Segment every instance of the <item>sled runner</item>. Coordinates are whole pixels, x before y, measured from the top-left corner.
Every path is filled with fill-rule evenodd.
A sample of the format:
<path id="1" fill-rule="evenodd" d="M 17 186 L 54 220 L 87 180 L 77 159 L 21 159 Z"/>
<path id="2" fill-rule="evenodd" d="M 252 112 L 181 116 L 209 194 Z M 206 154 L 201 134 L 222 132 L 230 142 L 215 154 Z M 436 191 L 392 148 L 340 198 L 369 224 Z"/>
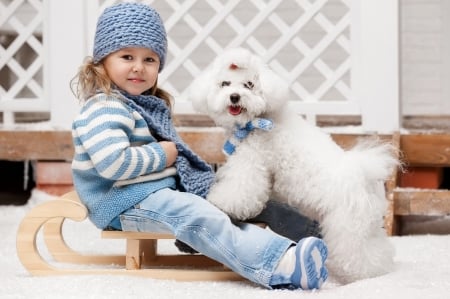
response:
<path id="1" fill-rule="evenodd" d="M 145 233 L 114 231 L 101 231 L 102 238 L 126 239 L 126 253 L 122 255 L 83 255 L 71 249 L 64 240 L 62 228 L 65 219 L 70 219 L 76 221 L 84 221 L 87 216 L 87 208 L 81 204 L 75 191 L 72 191 L 57 199 L 51 200 L 35 207 L 28 213 L 19 226 L 17 240 L 17 249 L 18 257 L 29 272 L 34 275 L 101 274 L 139 275 L 157 279 L 168 279 L 186 281 L 205 280 L 237 280 L 242 278 L 220 264 L 200 254 L 159 255 L 156 250 L 158 239 L 174 239 L 173 235 L 158 233 Z M 96 270 L 91 267 L 73 269 L 64 267 L 58 267 L 43 258 L 36 244 L 37 236 L 41 228 L 43 228 L 43 236 L 48 250 L 56 263 L 62 263 L 92 265 L 117 265 L 123 267 L 100 267 Z"/>

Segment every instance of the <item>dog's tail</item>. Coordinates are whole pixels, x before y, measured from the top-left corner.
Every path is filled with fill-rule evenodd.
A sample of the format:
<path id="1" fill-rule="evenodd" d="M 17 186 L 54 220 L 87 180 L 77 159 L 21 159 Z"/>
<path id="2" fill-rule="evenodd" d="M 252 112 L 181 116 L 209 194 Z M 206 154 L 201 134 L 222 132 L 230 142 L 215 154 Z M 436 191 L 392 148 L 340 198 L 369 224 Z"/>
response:
<path id="1" fill-rule="evenodd" d="M 385 193 L 385 183 L 394 173 L 395 167 L 401 167 L 396 149 L 392 144 L 375 139 L 370 138 L 359 141 L 352 149 L 345 151 L 342 159 L 335 164 L 336 169 L 332 170 L 331 186 L 336 189 L 332 192 L 339 198 L 337 204 L 345 204 L 351 212 L 356 215 L 369 215 L 373 216 L 372 220 L 367 219 L 367 222 L 382 220 L 387 204 Z"/>
<path id="2" fill-rule="evenodd" d="M 361 168 L 362 173 L 368 181 L 377 180 L 386 181 L 392 175 L 395 168 L 402 166 L 398 158 L 399 154 L 398 150 L 390 142 L 383 142 L 376 138 L 367 138 L 359 140 L 357 144 L 350 150 L 346 152 L 348 159 L 347 163 L 354 163 L 356 167 Z"/>
<path id="3" fill-rule="evenodd" d="M 337 199 L 333 208 L 328 210 L 327 216 L 322 219 L 321 227 L 328 246 L 332 249 L 329 256 L 331 273 L 335 272 L 341 281 L 350 282 L 359 279 L 377 276 L 390 271 L 394 253 L 393 248 L 386 238 L 386 232 L 383 227 L 384 223 L 383 218 L 387 210 L 387 202 L 384 183 L 394 174 L 395 167 L 401 167 L 397 151 L 393 145 L 376 139 L 361 140 L 351 149 L 345 152 L 341 160 L 335 162 L 336 170 L 331 170 L 333 175 L 331 185 L 334 190 L 329 190 Z"/>

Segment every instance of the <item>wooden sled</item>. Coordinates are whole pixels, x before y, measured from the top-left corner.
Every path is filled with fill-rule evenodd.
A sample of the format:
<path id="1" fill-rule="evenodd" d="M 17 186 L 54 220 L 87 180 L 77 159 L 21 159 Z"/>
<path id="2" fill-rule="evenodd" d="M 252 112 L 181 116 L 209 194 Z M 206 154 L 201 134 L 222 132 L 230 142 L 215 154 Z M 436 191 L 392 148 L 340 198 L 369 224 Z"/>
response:
<path id="1" fill-rule="evenodd" d="M 157 233 L 142 233 L 115 231 L 101 231 L 101 237 L 109 239 L 126 239 L 126 251 L 124 255 L 83 255 L 69 247 L 64 240 L 62 228 L 65 220 L 84 221 L 87 217 L 87 209 L 80 201 L 75 191 L 71 191 L 57 199 L 46 202 L 33 208 L 25 217 L 20 224 L 17 237 L 17 251 L 19 259 L 27 270 L 33 275 L 110 274 L 146 276 L 157 279 L 167 279 L 184 281 L 231 280 L 239 280 L 244 279 L 220 264 L 202 255 L 188 255 L 184 254 L 174 255 L 158 255 L 156 248 L 159 239 L 174 239 L 173 235 Z M 224 141 L 223 133 L 209 130 L 203 131 L 182 132 L 182 137 L 191 147 L 210 164 L 221 164 L 226 160 L 220 148 Z M 396 183 L 396 170 L 387 184 L 387 195 L 389 207 L 385 222 L 387 232 L 392 233 L 395 222 L 394 190 Z M 351 135 L 334 135 L 333 137 L 341 146 L 346 147 L 354 143 L 359 136 Z M 42 230 L 44 241 L 52 260 L 45 259 L 40 252 L 36 243 L 38 233 Z M 383 138 L 390 139 L 398 148 L 400 137 L 398 133 L 391 136 L 383 136 Z M 66 264 L 77 264 L 76 268 L 68 268 Z M 97 269 L 92 269 L 92 265 L 98 265 Z"/>
<path id="2" fill-rule="evenodd" d="M 76 191 L 71 191 L 60 198 L 43 203 L 33 208 L 24 218 L 20 224 L 17 236 L 17 254 L 24 267 L 33 275 L 113 274 L 124 275 L 135 275 L 158 279 L 163 279 L 185 281 L 202 281 L 239 280 L 243 278 L 217 262 L 199 254 L 157 255 L 157 239 L 174 239 L 173 235 L 158 233 L 143 233 L 116 231 L 102 231 L 101 236 L 107 239 L 126 239 L 126 253 L 122 255 L 83 255 L 71 249 L 65 242 L 62 231 L 62 227 L 65 219 L 69 219 L 80 222 L 87 218 L 87 208 L 79 201 Z M 54 261 L 51 263 L 42 256 L 36 243 L 38 234 L 43 227 L 43 237 L 48 250 Z M 67 268 L 67 264 L 77 264 L 86 265 L 86 267 Z M 92 265 L 103 265 L 97 269 L 92 269 Z M 121 266 L 123 268 L 107 267 L 107 265 Z M 65 267 L 55 266 L 54 264 L 66 264 Z"/>

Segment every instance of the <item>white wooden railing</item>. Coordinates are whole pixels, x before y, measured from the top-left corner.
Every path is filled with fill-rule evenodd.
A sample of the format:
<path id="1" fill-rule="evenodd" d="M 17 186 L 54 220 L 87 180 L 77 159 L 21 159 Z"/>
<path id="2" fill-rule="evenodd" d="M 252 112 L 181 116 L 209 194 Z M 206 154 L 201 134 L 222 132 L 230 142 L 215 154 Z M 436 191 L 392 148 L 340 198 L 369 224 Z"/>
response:
<path id="1" fill-rule="evenodd" d="M 169 38 L 169 52 L 168 61 L 159 81 L 161 85 L 176 97 L 175 113 L 193 113 L 189 102 L 185 100 L 187 85 L 226 47 L 243 46 L 262 56 L 270 65 L 290 83 L 293 105 L 298 112 L 314 122 L 317 115 L 361 115 L 363 131 L 391 131 L 399 128 L 398 65 L 398 0 L 299 0 L 295 1 L 265 0 L 224 1 L 214 0 L 154 0 L 145 2 L 156 8 L 164 19 Z M 56 127 L 69 127 L 72 118 L 78 110 L 78 103 L 70 91 L 69 82 L 85 56 L 91 53 L 96 19 L 103 9 L 118 1 L 72 0 L 0 0 L 0 110 L 3 114 L 3 126 L 15 124 L 14 112 L 49 111 L 51 116 L 51 123 Z"/>

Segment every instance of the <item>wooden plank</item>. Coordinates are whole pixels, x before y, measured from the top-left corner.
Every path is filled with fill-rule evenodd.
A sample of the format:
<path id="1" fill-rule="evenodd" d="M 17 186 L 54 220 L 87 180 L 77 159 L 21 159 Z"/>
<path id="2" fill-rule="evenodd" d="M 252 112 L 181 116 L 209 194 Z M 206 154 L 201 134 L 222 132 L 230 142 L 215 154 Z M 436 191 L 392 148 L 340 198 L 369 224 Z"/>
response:
<path id="1" fill-rule="evenodd" d="M 175 238 L 172 234 L 164 233 L 151 232 L 151 233 L 145 232 L 141 232 L 119 231 L 113 231 L 103 230 L 101 234 L 102 238 L 113 239 L 128 239 L 133 240 L 142 239 L 140 240 L 149 239 L 175 239 Z"/>
<path id="2" fill-rule="evenodd" d="M 214 164 L 219 164 L 225 162 L 225 156 L 222 151 L 222 146 L 225 141 L 225 137 L 223 131 L 221 130 L 210 128 L 205 129 L 199 128 L 192 128 L 186 129 L 182 128 L 179 132 L 180 137 L 187 143 L 191 149 L 209 163 Z"/>
<path id="3" fill-rule="evenodd" d="M 72 161 L 74 150 L 70 131 L 8 131 L 0 130 L 0 160 L 22 161 L 27 160 L 62 161 Z M 224 157 L 221 147 L 224 141 L 224 133 L 220 130 L 213 130 L 197 128 L 180 130 L 179 134 L 182 139 L 191 146 L 192 149 L 210 163 L 220 163 L 224 161 Z"/>
<path id="4" fill-rule="evenodd" d="M 414 189 L 401 189 L 399 188 L 394 191 L 395 206 L 394 211 L 395 215 L 405 216 L 408 215 L 424 215 L 433 216 L 450 215 L 450 190 Z"/>
<path id="5" fill-rule="evenodd" d="M 148 260 L 144 251 L 143 267 L 144 269 L 148 268 L 157 267 L 180 267 L 201 268 L 205 269 L 210 268 L 215 268 L 220 269 L 225 271 L 226 269 L 224 265 L 208 257 L 201 254 L 193 254 L 195 255 L 186 254 L 162 255 L 157 255 L 152 259 Z M 141 240 L 141 242 L 147 241 L 149 240 Z"/>
<path id="6" fill-rule="evenodd" d="M 129 239 L 126 243 L 126 269 L 129 270 L 136 270 L 141 268 L 142 261 L 143 257 L 143 251 L 140 240 Z"/>
<path id="7" fill-rule="evenodd" d="M 243 277 L 236 273 L 223 268 L 207 270 L 203 269 L 193 269 L 190 267 L 186 269 L 157 268 L 149 269 L 130 270 L 122 269 L 78 269 L 56 268 L 47 263 L 47 268 L 42 267 L 28 268 L 27 270 L 33 275 L 39 276 L 60 275 L 119 275 L 123 276 L 125 275 L 143 277 L 154 279 L 170 280 L 191 282 L 194 281 L 240 281 L 245 279 Z"/>
<path id="8" fill-rule="evenodd" d="M 153 232 L 141 232 L 123 231 L 107 230 L 103 230 L 101 234 L 102 238 L 111 239 L 126 239 L 135 240 L 168 239 L 175 239 L 175 236 L 169 233 Z M 265 229 L 266 224 L 258 222 L 253 222 L 251 223 Z"/>
<path id="9" fill-rule="evenodd" d="M 397 187 L 398 173 L 398 169 L 393 169 L 389 180 L 385 182 L 387 204 L 388 203 L 384 219 L 384 226 L 386 231 L 388 235 L 393 235 L 397 234 L 398 228 L 397 221 L 397 217 L 394 211 L 395 204 L 393 190 Z M 396 154 L 396 158 L 398 158 L 399 150 L 398 152 L 400 141 L 400 134 L 397 132 L 391 136 L 391 141 L 393 145 L 397 150 Z"/>
<path id="10" fill-rule="evenodd" d="M 339 133 L 332 133 L 331 135 L 334 141 L 342 147 L 346 149 L 348 149 L 354 146 L 358 141 L 358 139 L 364 138 L 377 137 L 384 141 L 392 141 L 392 136 L 390 135 L 377 135 L 361 134 Z"/>
<path id="11" fill-rule="evenodd" d="M 22 161 L 24 160 L 71 161 L 73 157 L 74 147 L 73 149 L 71 131 L 55 131 L 51 130 L 33 131 L 0 130 L 0 160 L 13 160 Z M 179 128 L 179 136 L 197 153 L 210 163 L 219 163 L 223 162 L 225 157 L 222 152 L 222 147 L 225 138 L 222 130 L 217 128 L 188 127 L 190 128 Z M 369 136 L 368 135 L 350 134 L 332 134 L 333 139 L 339 144 L 344 147 L 349 147 L 355 143 L 357 138 Z M 450 134 L 448 137 L 450 143 Z"/>
<path id="12" fill-rule="evenodd" d="M 411 166 L 435 166 L 439 167 L 446 166 L 450 166 L 450 134 L 437 133 L 439 134 L 419 134 L 403 135 L 401 136 L 400 147 L 402 151 L 403 159 Z"/>
<path id="13" fill-rule="evenodd" d="M 10 160 L 14 161 L 33 160 L 60 160 L 71 161 L 73 157 L 73 148 L 72 139 L 70 131 L 22 131 L 12 130 L 10 131 L 0 131 L 0 160 Z"/>

